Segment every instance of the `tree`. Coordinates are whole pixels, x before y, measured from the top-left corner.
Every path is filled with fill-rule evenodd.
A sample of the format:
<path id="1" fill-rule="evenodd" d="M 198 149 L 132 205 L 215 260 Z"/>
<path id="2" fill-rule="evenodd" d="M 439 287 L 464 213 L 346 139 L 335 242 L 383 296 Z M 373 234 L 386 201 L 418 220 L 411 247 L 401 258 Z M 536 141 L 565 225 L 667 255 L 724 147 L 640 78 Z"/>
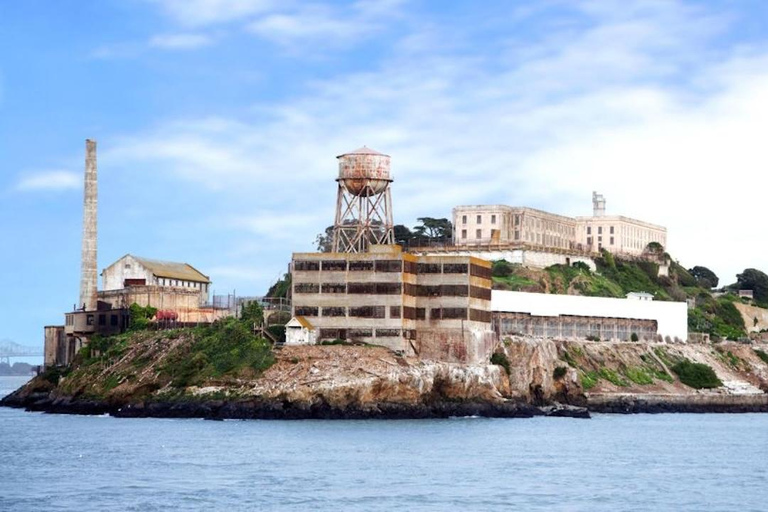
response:
<path id="1" fill-rule="evenodd" d="M 249 325 L 254 323 L 260 325 L 263 321 L 263 310 L 258 301 L 253 300 L 242 305 L 240 315 L 240 320 L 249 324 Z"/>
<path id="2" fill-rule="evenodd" d="M 704 288 L 710 289 L 717 287 L 719 283 L 719 278 L 714 272 L 707 268 L 702 266 L 695 266 L 687 271 L 695 278 L 698 285 Z"/>
<path id="3" fill-rule="evenodd" d="M 318 252 L 331 252 L 333 247 L 332 248 L 333 240 L 333 226 L 328 226 L 323 233 L 318 234 L 315 241 L 317 248 Z"/>
<path id="4" fill-rule="evenodd" d="M 451 240 L 453 235 L 453 227 L 451 222 L 445 218 L 439 218 L 441 219 L 426 217 L 416 219 L 422 223 L 414 228 L 414 235 L 419 238 L 427 239 L 431 241 L 440 241 L 445 242 Z"/>
<path id="5" fill-rule="evenodd" d="M 409 242 L 414 238 L 413 232 L 407 227 L 401 224 L 393 226 L 395 243 L 404 246 L 408 246 Z"/>
<path id="6" fill-rule="evenodd" d="M 737 275 L 737 283 L 740 289 L 749 289 L 753 290 L 754 298 L 756 301 L 763 302 L 768 300 L 768 275 L 761 271 L 753 268 L 748 268 L 742 273 Z"/>

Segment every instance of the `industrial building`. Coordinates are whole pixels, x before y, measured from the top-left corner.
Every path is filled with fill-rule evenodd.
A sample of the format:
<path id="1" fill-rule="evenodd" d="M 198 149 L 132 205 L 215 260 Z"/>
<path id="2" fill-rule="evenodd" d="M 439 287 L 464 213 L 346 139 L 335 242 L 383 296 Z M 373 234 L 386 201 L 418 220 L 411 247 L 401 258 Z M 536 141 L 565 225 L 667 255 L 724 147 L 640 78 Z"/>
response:
<path id="1" fill-rule="evenodd" d="M 605 249 L 613 253 L 634 256 L 641 256 L 649 243 L 655 242 L 667 247 L 667 229 L 661 226 L 622 216 L 609 216 L 605 214 L 605 198 L 593 191 L 593 216 L 572 218 L 529 208 L 497 205 L 456 206 L 453 211 L 454 234 L 453 243 L 457 249 L 485 248 L 489 250 L 503 246 L 524 246 L 537 250 L 580 253 L 593 253 Z"/>
<path id="2" fill-rule="evenodd" d="M 687 340 L 687 304 L 683 302 L 652 301 L 642 294 L 636 294 L 623 299 L 519 292 L 493 290 L 491 308 L 493 312 L 494 331 L 500 336 L 519 335 L 546 338 L 571 339 L 584 339 L 589 336 L 605 341 L 630 341 L 634 332 L 640 340 L 656 340 L 660 336 L 664 339 L 683 341 Z"/>
<path id="3" fill-rule="evenodd" d="M 287 327 L 287 343 L 308 343 L 339 339 L 379 344 L 405 354 L 423 358 L 469 362 L 486 361 L 495 344 L 490 326 L 491 265 L 487 261 L 465 256 L 420 256 L 404 253 L 399 246 L 391 244 L 392 216 L 390 193 L 390 157 L 367 148 L 362 148 L 339 156 L 338 196 L 332 253 L 294 253 L 291 264 L 293 316 Z"/>

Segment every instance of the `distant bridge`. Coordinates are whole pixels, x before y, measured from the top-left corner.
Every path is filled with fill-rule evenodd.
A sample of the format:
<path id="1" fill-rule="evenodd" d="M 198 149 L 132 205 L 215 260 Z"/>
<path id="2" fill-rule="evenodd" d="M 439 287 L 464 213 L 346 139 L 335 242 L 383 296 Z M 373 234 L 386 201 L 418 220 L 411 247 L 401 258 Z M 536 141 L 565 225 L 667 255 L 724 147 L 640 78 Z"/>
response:
<path id="1" fill-rule="evenodd" d="M 20 345 L 10 340 L 0 340 L 0 363 L 4 362 L 10 364 L 11 358 L 30 357 L 43 357 L 44 355 L 42 350 L 38 348 Z"/>

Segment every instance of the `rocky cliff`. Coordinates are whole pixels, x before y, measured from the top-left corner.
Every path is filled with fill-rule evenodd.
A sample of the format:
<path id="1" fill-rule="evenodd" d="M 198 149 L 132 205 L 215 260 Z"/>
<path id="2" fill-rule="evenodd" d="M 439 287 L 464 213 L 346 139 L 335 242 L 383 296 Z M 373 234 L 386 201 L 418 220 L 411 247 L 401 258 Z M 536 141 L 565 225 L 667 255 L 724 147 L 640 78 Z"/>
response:
<path id="1" fill-rule="evenodd" d="M 499 346 L 494 364 L 464 365 L 403 358 L 384 348 L 368 346 L 324 346 L 286 347 L 269 356 L 271 364 L 245 366 L 222 372 L 211 371 L 219 361 L 190 351 L 195 337 L 189 333 L 142 333 L 126 338 L 94 357 L 81 358 L 72 369 L 48 371 L 2 401 L 2 405 L 62 413 L 107 413 L 119 416 L 156 416 L 226 418 L 412 418 L 470 415 L 512 417 L 542 414 L 587 416 L 585 409 L 608 412 L 709 411 L 768 411 L 768 348 L 734 343 L 690 345 L 635 343 L 571 342 L 520 338 L 508 340 Z M 713 389 L 698 390 L 682 383 L 671 367 L 681 361 L 702 363 L 714 369 L 722 384 Z M 201 368 L 196 375 L 189 368 Z"/>

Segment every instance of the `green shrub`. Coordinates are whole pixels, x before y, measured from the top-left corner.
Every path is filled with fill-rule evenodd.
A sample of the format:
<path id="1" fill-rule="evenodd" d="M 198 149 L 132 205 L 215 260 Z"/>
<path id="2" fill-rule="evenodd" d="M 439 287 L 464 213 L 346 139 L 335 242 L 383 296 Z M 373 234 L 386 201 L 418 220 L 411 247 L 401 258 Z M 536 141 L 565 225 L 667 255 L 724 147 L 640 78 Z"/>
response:
<path id="1" fill-rule="evenodd" d="M 69 367 L 50 366 L 39 376 L 44 380 L 54 385 L 58 385 L 59 382 L 62 377 L 66 377 L 71 371 Z"/>
<path id="2" fill-rule="evenodd" d="M 499 260 L 493 262 L 492 271 L 492 276 L 497 277 L 506 277 L 510 276 L 513 272 L 513 267 L 510 263 L 505 260 Z"/>
<path id="3" fill-rule="evenodd" d="M 505 370 L 508 376 L 511 372 L 509 361 L 505 353 L 501 352 L 494 352 L 490 359 L 491 364 L 502 366 Z"/>
<path id="4" fill-rule="evenodd" d="M 149 325 L 151 319 L 157 314 L 157 308 L 150 306 L 143 307 L 134 302 L 129 308 L 130 322 L 130 330 L 134 330 L 134 331 L 146 329 Z"/>
<path id="5" fill-rule="evenodd" d="M 600 337 L 598 336 L 592 335 L 588 335 L 586 338 L 587 341 L 600 341 Z"/>
<path id="6" fill-rule="evenodd" d="M 705 364 L 692 362 L 688 360 L 683 360 L 671 367 L 671 369 L 678 377 L 683 384 L 696 389 L 715 388 L 722 386 L 721 382 L 712 368 Z"/>
<path id="7" fill-rule="evenodd" d="M 553 372 L 553 378 L 556 380 L 562 379 L 567 373 L 567 368 L 565 367 L 556 367 Z"/>
<path id="8" fill-rule="evenodd" d="M 350 346 L 353 344 L 352 343 L 342 339 L 338 339 L 330 340 L 325 340 L 321 341 L 320 345 L 332 346 L 333 345 L 341 345 Z"/>
<path id="9" fill-rule="evenodd" d="M 768 353 L 765 352 L 759 349 L 754 349 L 754 351 L 759 358 L 764 362 L 768 364 Z"/>
<path id="10" fill-rule="evenodd" d="M 633 332 L 631 334 L 630 340 L 633 342 L 637 342 L 639 341 L 639 337 L 638 337 L 637 333 Z"/>
<path id="11" fill-rule="evenodd" d="M 572 264 L 572 268 L 576 269 L 577 271 L 587 273 L 587 274 L 591 273 L 591 270 L 589 266 L 585 262 L 579 261 L 577 261 Z"/>

